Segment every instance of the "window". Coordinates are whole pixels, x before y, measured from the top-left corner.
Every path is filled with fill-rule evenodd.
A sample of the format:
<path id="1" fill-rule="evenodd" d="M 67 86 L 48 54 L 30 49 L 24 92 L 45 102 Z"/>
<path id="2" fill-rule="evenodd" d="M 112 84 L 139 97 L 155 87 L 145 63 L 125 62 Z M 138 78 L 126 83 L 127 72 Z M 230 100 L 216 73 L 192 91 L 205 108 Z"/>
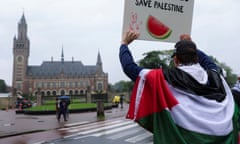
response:
<path id="1" fill-rule="evenodd" d="M 102 83 L 99 82 L 97 86 L 97 90 L 100 91 L 104 90 L 103 89 L 103 87 Z"/>
<path id="2" fill-rule="evenodd" d="M 61 87 L 65 87 L 65 82 L 61 82 L 60 85 Z"/>
<path id="3" fill-rule="evenodd" d="M 65 95 L 65 91 L 63 90 L 61 90 L 61 95 Z"/>

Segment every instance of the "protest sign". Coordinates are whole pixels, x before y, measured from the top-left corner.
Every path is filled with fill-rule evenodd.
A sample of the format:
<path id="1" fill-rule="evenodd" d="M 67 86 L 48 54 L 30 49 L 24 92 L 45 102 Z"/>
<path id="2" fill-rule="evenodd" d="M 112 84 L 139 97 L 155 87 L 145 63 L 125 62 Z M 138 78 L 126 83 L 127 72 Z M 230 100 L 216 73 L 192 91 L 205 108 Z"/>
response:
<path id="1" fill-rule="evenodd" d="M 194 0 L 125 0 L 124 10 L 123 27 L 123 33 L 130 29 L 137 31 L 141 34 L 140 35 L 139 40 L 159 41 L 170 42 L 174 42 L 178 41 L 181 34 L 191 34 L 192 20 L 193 12 Z"/>

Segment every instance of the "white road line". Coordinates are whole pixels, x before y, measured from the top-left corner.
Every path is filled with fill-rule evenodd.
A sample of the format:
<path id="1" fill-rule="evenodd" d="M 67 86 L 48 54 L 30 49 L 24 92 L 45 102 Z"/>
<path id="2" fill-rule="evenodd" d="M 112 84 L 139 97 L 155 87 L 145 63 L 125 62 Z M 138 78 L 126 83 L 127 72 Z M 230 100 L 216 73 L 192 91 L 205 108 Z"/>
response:
<path id="1" fill-rule="evenodd" d="M 5 126 L 5 127 L 15 125 L 12 123 L 6 123 L 2 125 Z"/>
<path id="2" fill-rule="evenodd" d="M 66 124 L 63 126 L 68 127 L 80 125 L 86 124 L 90 122 L 91 121 L 82 121 L 84 122 L 79 122 Z"/>
<path id="3" fill-rule="evenodd" d="M 92 136 L 96 136 L 97 137 L 110 134 L 114 133 L 128 129 L 138 126 L 138 124 L 130 124 L 132 125 L 128 125 L 123 127 L 116 128 L 111 130 L 105 131 L 95 134 L 91 135 Z"/>
<path id="4" fill-rule="evenodd" d="M 145 143 L 148 144 L 153 144 L 153 142 L 148 142 L 150 143 Z"/>
<path id="5" fill-rule="evenodd" d="M 98 129 L 104 127 L 108 127 L 109 125 L 113 125 L 117 123 L 121 123 L 119 122 L 124 123 L 120 121 L 114 121 L 112 122 L 101 124 L 98 123 L 90 126 L 85 127 L 87 126 L 83 127 L 74 127 L 69 129 L 68 132 L 72 133 L 75 132 L 82 131 L 90 129 L 93 130 Z"/>
<path id="6" fill-rule="evenodd" d="M 142 134 L 138 135 L 134 137 L 132 137 L 128 139 L 125 140 L 126 142 L 135 143 L 143 140 L 153 135 L 149 132 L 145 132 Z"/>
<path id="7" fill-rule="evenodd" d="M 41 141 L 33 143 L 34 144 L 42 144 L 46 142 L 47 141 Z"/>
<path id="8" fill-rule="evenodd" d="M 104 127 L 101 127 L 99 128 L 86 131 L 77 133 L 78 134 L 74 134 L 74 136 L 80 135 L 84 135 L 97 132 L 104 131 L 108 131 L 106 130 L 121 126 L 128 125 L 133 122 L 127 121 L 125 122 L 124 122 L 117 124 Z"/>
<path id="9" fill-rule="evenodd" d="M 112 140 L 121 138 L 127 136 L 132 135 L 140 131 L 140 129 L 134 129 L 130 130 L 120 133 L 115 134 L 108 137 L 106 138 L 111 139 L 112 139 Z"/>

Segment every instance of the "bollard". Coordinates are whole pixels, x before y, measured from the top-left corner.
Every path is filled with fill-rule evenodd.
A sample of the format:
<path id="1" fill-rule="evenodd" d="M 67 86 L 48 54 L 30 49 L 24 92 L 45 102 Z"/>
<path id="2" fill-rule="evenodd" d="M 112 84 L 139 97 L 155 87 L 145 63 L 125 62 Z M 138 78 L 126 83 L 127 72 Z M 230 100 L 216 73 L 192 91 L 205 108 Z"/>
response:
<path id="1" fill-rule="evenodd" d="M 97 103 L 97 117 L 100 117 L 101 118 L 105 116 L 104 111 L 104 102 L 102 100 L 98 100 Z"/>
<path id="2" fill-rule="evenodd" d="M 22 111 L 22 103 L 20 103 L 19 106 L 19 110 Z"/>

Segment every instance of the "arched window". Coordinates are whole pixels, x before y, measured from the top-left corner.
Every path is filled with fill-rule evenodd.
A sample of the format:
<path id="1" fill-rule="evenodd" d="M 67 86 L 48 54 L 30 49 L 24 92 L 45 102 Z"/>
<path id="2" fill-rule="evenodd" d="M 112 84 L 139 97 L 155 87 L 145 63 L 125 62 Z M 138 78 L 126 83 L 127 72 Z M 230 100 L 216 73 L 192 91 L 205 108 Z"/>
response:
<path id="1" fill-rule="evenodd" d="M 71 89 L 69 92 L 69 95 L 73 95 L 73 91 Z"/>
<path id="2" fill-rule="evenodd" d="M 83 94 L 83 90 L 80 90 L 80 94 Z"/>
<path id="3" fill-rule="evenodd" d="M 56 91 L 51 92 L 53 93 L 53 96 L 56 96 Z"/>
<path id="4" fill-rule="evenodd" d="M 51 95 L 50 91 L 47 91 L 47 96 L 50 96 Z"/>
<path id="5" fill-rule="evenodd" d="M 103 84 L 99 82 L 97 86 L 97 90 L 100 91 L 104 90 L 103 89 Z"/>
<path id="6" fill-rule="evenodd" d="M 63 90 L 62 89 L 60 94 L 62 95 L 65 95 L 65 91 Z"/>
<path id="7" fill-rule="evenodd" d="M 78 90 L 75 90 L 75 95 L 78 95 Z"/>

